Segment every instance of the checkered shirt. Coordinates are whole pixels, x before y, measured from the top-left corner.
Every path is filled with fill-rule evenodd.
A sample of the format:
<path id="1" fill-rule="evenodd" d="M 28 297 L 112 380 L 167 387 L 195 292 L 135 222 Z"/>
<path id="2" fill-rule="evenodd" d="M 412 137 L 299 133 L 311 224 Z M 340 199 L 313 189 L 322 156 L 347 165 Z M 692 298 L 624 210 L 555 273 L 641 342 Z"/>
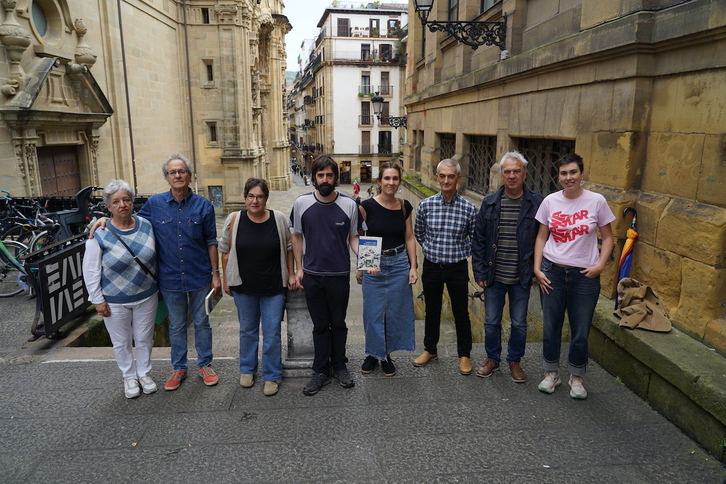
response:
<path id="1" fill-rule="evenodd" d="M 471 242 L 474 234 L 475 220 L 477 208 L 457 193 L 451 202 L 446 202 L 440 193 L 420 201 L 416 214 L 414 234 L 422 249 L 424 255 L 428 260 L 438 263 L 454 263 L 468 258 L 471 253 Z"/>

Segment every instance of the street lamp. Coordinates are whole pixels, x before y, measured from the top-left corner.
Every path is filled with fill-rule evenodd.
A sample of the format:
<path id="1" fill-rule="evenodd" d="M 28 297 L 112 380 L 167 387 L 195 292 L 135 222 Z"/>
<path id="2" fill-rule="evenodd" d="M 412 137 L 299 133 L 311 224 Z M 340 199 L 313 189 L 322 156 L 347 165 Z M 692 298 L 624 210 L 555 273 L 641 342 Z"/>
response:
<path id="1" fill-rule="evenodd" d="M 428 26 L 430 32 L 440 31 L 445 32 L 454 37 L 459 42 L 470 46 L 475 50 L 482 45 L 497 45 L 503 52 L 506 48 L 505 46 L 506 30 L 506 15 L 502 20 L 494 21 L 427 21 L 433 5 L 433 0 L 413 0 L 416 12 L 423 26 Z"/>
<path id="2" fill-rule="evenodd" d="M 376 92 L 374 97 L 371 100 L 373 107 L 374 113 L 379 121 L 381 120 L 382 106 L 385 99 Z M 407 116 L 399 117 L 388 116 L 387 119 L 389 125 L 397 129 L 402 126 L 405 128 L 407 127 Z"/>

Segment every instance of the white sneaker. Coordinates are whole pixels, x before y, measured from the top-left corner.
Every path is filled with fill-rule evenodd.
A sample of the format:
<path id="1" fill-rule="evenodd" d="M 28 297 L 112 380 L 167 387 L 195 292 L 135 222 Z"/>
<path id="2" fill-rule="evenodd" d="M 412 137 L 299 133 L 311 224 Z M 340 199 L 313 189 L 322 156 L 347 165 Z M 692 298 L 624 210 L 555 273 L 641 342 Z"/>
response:
<path id="1" fill-rule="evenodd" d="M 583 399 L 587 398 L 587 393 L 583 385 L 583 381 L 582 376 L 570 375 L 569 383 L 570 389 L 570 396 L 574 399 Z"/>
<path id="2" fill-rule="evenodd" d="M 129 399 L 136 398 L 140 396 L 140 389 L 138 381 L 135 379 L 124 379 L 124 389 L 125 397 Z"/>
<path id="3" fill-rule="evenodd" d="M 561 380 L 558 374 L 558 371 L 549 371 L 545 373 L 545 377 L 539 385 L 539 390 L 546 393 L 551 394 L 554 392 L 555 388 L 561 384 Z"/>
<path id="4" fill-rule="evenodd" d="M 144 394 L 151 394 L 157 392 L 157 385 L 150 376 L 140 377 L 139 380 Z"/>

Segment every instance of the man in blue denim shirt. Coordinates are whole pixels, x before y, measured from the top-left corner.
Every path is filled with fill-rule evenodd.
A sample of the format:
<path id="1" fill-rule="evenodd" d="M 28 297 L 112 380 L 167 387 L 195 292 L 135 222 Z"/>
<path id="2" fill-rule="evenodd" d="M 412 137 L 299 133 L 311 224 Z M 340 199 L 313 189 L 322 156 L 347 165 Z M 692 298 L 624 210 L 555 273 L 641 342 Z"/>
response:
<path id="1" fill-rule="evenodd" d="M 216 222 L 213 206 L 208 200 L 194 193 L 189 187 L 192 177 L 192 168 L 188 160 L 178 153 L 168 156 L 162 167 L 162 171 L 171 188 L 169 192 L 153 195 L 141 209 L 138 214 L 152 222 L 155 234 L 158 266 L 158 280 L 162 296 L 169 310 L 172 373 L 165 385 L 165 390 L 176 390 L 186 377 L 188 365 L 187 354 L 187 315 L 190 310 L 194 327 L 198 372 L 207 386 L 218 384 L 218 378 L 211 366 L 212 358 L 212 332 L 204 301 L 211 288 L 218 293 L 221 289 L 218 261 Z"/>

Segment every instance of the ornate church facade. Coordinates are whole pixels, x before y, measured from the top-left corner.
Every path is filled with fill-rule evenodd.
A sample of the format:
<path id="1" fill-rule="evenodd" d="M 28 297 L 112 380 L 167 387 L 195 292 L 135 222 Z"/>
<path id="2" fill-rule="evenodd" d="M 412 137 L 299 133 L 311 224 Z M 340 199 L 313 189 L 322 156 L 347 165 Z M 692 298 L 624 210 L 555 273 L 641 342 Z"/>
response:
<path id="1" fill-rule="evenodd" d="M 142 194 L 150 194 L 168 189 L 161 172 L 161 163 L 170 152 L 182 152 L 195 167 L 194 190 L 210 198 L 218 208 L 241 204 L 244 181 L 252 175 L 267 179 L 272 189 L 289 188 L 289 157 L 284 108 L 285 35 L 291 28 L 281 0 L 117 0 L 97 3 L 78 0 L 0 0 L 2 19 L 0 31 L 0 188 L 16 196 L 72 195 L 84 185 L 105 185 L 111 178 L 124 178 Z"/>

